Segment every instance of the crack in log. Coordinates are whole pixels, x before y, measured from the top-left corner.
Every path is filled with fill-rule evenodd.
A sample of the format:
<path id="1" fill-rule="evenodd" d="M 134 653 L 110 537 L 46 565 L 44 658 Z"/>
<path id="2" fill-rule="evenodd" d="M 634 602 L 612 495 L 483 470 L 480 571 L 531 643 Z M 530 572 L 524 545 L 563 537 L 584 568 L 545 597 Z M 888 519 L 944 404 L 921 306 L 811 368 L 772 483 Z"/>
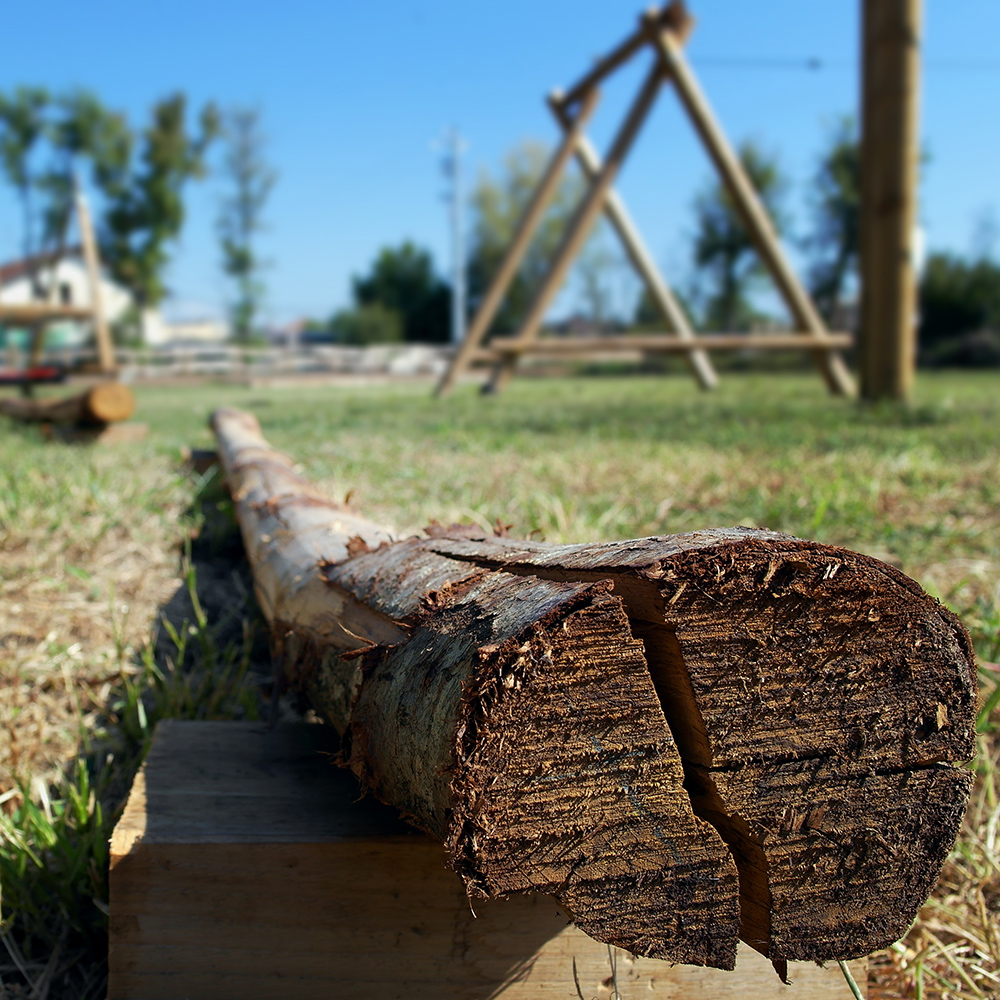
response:
<path id="1" fill-rule="evenodd" d="M 633 635 L 643 642 L 648 668 L 669 728 L 680 753 L 685 776 L 684 787 L 689 796 L 695 815 L 715 828 L 732 853 L 739 877 L 740 923 L 740 938 L 764 956 L 769 956 L 772 896 L 768 876 L 768 861 L 759 838 L 754 835 L 748 822 L 737 812 L 729 813 L 712 777 L 712 755 L 704 720 L 698 707 L 679 641 L 674 630 L 667 625 L 629 618 Z M 786 970 L 777 970 L 786 981 Z"/>
<path id="2" fill-rule="evenodd" d="M 711 746 L 675 630 L 665 622 L 665 601 L 656 584 L 622 574 L 578 571 L 463 556 L 448 552 L 448 556 L 483 568 L 559 582 L 610 581 L 622 600 L 633 637 L 642 641 L 647 668 L 671 734 L 680 754 L 685 777 L 684 784 L 695 816 L 712 826 L 730 850 L 739 875 L 740 938 L 764 956 L 769 958 L 772 898 L 768 875 L 768 861 L 762 845 L 745 818 L 737 812 L 728 812 L 709 770 L 713 763 Z M 787 984 L 787 962 L 774 960 L 775 971 Z"/>

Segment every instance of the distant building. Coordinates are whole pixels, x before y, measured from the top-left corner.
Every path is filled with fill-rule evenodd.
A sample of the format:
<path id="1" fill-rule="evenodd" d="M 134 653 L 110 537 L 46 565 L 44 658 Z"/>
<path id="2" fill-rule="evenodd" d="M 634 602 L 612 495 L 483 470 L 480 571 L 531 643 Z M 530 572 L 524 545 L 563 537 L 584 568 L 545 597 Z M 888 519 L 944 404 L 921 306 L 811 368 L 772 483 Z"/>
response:
<path id="1" fill-rule="evenodd" d="M 156 347 L 172 344 L 191 344 L 220 343 L 227 340 L 230 334 L 228 325 L 223 321 L 212 318 L 188 318 L 170 321 L 165 320 L 159 310 L 144 310 L 142 317 L 142 335 L 145 346 Z"/>
<path id="2" fill-rule="evenodd" d="M 55 301 L 60 304 L 90 308 L 92 301 L 90 282 L 80 247 L 73 247 L 65 250 L 56 264 L 54 254 L 45 254 L 0 265 L 0 304 L 16 304 L 49 300 L 49 289 L 55 284 Z M 147 346 L 156 347 L 179 343 L 218 343 L 228 339 L 230 330 L 225 322 L 214 318 L 186 318 L 167 321 L 158 308 L 142 310 L 139 321 L 142 340 Z M 100 285 L 101 304 L 107 321 L 112 325 L 122 318 L 133 304 L 133 297 L 127 289 L 102 274 Z M 86 341 L 90 334 L 90 323 L 61 320 L 47 325 L 47 346 L 75 347 Z M 37 295 L 32 278 L 33 272 L 37 273 L 37 281 L 41 288 L 41 296 Z"/>
<path id="3" fill-rule="evenodd" d="M 56 263 L 54 254 L 45 254 L 10 262 L 0 265 L 0 304 L 22 304 L 39 300 L 31 278 L 37 271 L 37 279 L 42 290 L 41 301 L 49 301 L 49 288 L 55 287 L 55 302 L 65 305 L 90 307 L 92 302 L 90 281 L 80 247 L 67 248 Z M 100 285 L 102 309 L 108 321 L 113 323 L 120 318 L 132 304 L 132 297 L 126 289 L 102 275 Z M 48 343 L 64 346 L 76 346 L 89 336 L 90 324 L 76 321 L 60 321 L 49 326 Z"/>

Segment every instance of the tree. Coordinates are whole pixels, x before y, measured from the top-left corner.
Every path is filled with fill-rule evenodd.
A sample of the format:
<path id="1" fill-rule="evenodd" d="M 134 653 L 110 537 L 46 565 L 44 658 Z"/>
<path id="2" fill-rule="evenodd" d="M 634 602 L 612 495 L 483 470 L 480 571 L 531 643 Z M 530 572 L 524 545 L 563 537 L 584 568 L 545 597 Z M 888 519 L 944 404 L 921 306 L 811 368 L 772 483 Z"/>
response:
<path id="1" fill-rule="evenodd" d="M 22 247 L 24 258 L 34 262 L 32 281 L 36 297 L 44 294 L 39 272 L 41 265 L 39 255 L 58 251 L 64 242 L 76 189 L 83 181 L 81 173 L 84 162 L 89 162 L 91 184 L 111 183 L 128 162 L 132 137 L 124 117 L 109 110 L 89 91 L 77 90 L 54 97 L 41 87 L 20 87 L 10 96 L 0 95 L 0 157 L 6 176 L 16 190 L 22 211 Z"/>
<path id="2" fill-rule="evenodd" d="M 189 180 L 204 176 L 206 151 L 220 130 L 219 116 L 213 104 L 206 105 L 200 115 L 196 133 L 189 132 L 186 120 L 186 99 L 182 93 L 158 101 L 152 109 L 152 123 L 142 132 L 142 151 L 139 165 L 130 164 L 102 178 L 106 206 L 100 233 L 102 255 L 112 275 L 131 290 L 139 309 L 157 305 L 167 293 L 162 275 L 169 261 L 168 246 L 181 232 L 185 216 L 183 190 Z"/>
<path id="3" fill-rule="evenodd" d="M 233 330 L 239 339 L 246 341 L 252 334 L 266 290 L 260 276 L 264 265 L 257 252 L 256 241 L 264 228 L 263 211 L 277 178 L 264 155 L 266 140 L 260 124 L 261 114 L 258 108 L 235 107 L 223 118 L 222 135 L 225 146 L 223 161 L 223 173 L 228 185 L 228 193 L 222 202 L 217 222 L 217 230 L 221 246 L 223 271 L 235 284 L 235 298 L 231 308 Z"/>
<path id="4" fill-rule="evenodd" d="M 941 363 L 992 364 L 1000 363 L 1000 264 L 986 256 L 971 261 L 948 253 L 933 253 L 928 259 L 920 285 L 920 316 L 919 339 L 921 350 L 927 359 Z"/>
<path id="5" fill-rule="evenodd" d="M 353 278 L 353 292 L 356 308 L 379 305 L 400 315 L 402 319 L 403 337 L 406 341 L 445 343 L 450 340 L 450 287 L 436 275 L 431 254 L 408 240 L 396 248 L 387 247 L 380 251 L 368 275 Z"/>
<path id="6" fill-rule="evenodd" d="M 843 300 L 845 292 L 857 278 L 861 207 L 860 147 L 856 121 L 849 116 L 841 119 L 832 133 L 827 146 L 821 155 L 814 179 L 812 213 L 813 230 L 804 244 L 812 259 L 809 274 L 810 289 L 819 310 L 828 321 L 832 320 Z"/>
<path id="7" fill-rule="evenodd" d="M 377 302 L 337 312 L 330 321 L 330 330 L 335 341 L 344 345 L 363 346 L 374 344 L 398 343 L 403 341 L 403 316 L 397 311 Z"/>
<path id="8" fill-rule="evenodd" d="M 608 244 L 599 223 L 574 263 L 580 302 L 585 314 L 597 329 L 603 328 L 613 321 L 613 291 L 610 279 L 622 267 L 622 259 Z"/>
<path id="9" fill-rule="evenodd" d="M 110 189 L 119 183 L 128 165 L 133 143 L 133 135 L 124 116 L 105 107 L 95 95 L 88 91 L 79 89 L 57 97 L 54 103 L 54 113 L 48 132 L 52 155 L 50 166 L 38 179 L 38 186 L 45 196 L 42 224 L 43 242 L 49 246 L 62 243 L 73 207 L 73 199 L 77 185 L 81 183 L 81 170 L 84 162 L 89 163 L 91 183 L 98 188 Z"/>
<path id="10" fill-rule="evenodd" d="M 468 271 L 469 303 L 473 313 L 484 297 L 543 173 L 550 153 L 538 143 L 523 143 L 506 155 L 499 177 L 495 178 L 487 171 L 483 171 L 471 195 L 471 232 L 469 244 Z M 534 238 L 506 295 L 491 328 L 493 332 L 511 333 L 516 330 L 548 268 L 549 262 L 562 236 L 580 193 L 580 183 L 567 179 L 562 184 L 536 231 Z"/>
<path id="11" fill-rule="evenodd" d="M 43 87 L 17 87 L 12 96 L 0 95 L 0 161 L 7 179 L 16 190 L 22 212 L 22 252 L 25 259 L 30 259 L 37 251 L 38 226 L 34 196 L 38 185 L 38 172 L 35 165 L 38 150 L 46 136 L 50 95 Z"/>
<path id="12" fill-rule="evenodd" d="M 756 316 L 749 294 L 764 271 L 750 236 L 728 191 L 720 180 L 704 187 L 695 200 L 696 231 L 694 242 L 694 260 L 699 269 L 698 284 L 703 304 L 703 322 L 707 327 L 722 330 L 745 330 Z M 739 158 L 778 232 L 786 226 L 781 204 L 788 185 L 775 158 L 751 141 L 745 141 L 738 149 Z"/>

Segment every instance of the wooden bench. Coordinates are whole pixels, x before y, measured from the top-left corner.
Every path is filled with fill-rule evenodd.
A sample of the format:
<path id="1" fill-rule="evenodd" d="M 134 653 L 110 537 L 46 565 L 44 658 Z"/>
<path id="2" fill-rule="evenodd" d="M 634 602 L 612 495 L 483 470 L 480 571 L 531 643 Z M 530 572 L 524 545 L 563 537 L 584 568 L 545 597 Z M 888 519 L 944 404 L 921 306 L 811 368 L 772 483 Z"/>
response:
<path id="1" fill-rule="evenodd" d="M 443 846 L 402 823 L 392 810 L 360 795 L 354 776 L 335 766 L 330 728 L 320 725 L 286 724 L 269 731 L 258 723 L 169 721 L 158 726 L 149 758 L 136 780 L 111 842 L 109 1000 L 310 998 L 476 1000 L 609 1000 L 616 984 L 622 1000 L 641 997 L 752 1000 L 846 1000 L 851 994 L 837 966 L 791 965 L 792 989 L 782 985 L 767 961 L 749 949 L 741 950 L 736 972 L 730 973 L 639 959 L 591 940 L 573 927 L 551 899 L 538 895 L 486 902 L 466 899 L 458 878 L 446 868 Z M 865 984 L 865 962 L 851 963 L 856 979 Z"/>

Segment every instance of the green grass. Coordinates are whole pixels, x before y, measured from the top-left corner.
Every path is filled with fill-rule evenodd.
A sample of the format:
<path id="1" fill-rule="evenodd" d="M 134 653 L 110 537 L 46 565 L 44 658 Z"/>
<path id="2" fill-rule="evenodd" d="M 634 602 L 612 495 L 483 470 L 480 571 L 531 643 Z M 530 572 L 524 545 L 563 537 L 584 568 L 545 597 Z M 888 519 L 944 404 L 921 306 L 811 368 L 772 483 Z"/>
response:
<path id="1" fill-rule="evenodd" d="M 913 407 L 868 407 L 827 397 L 815 375 L 727 375 L 716 394 L 700 394 L 686 378 L 519 379 L 500 397 L 480 397 L 469 386 L 436 403 L 425 385 L 252 389 L 218 385 L 179 389 L 138 387 L 138 418 L 151 424 L 149 441 L 106 450 L 46 444 L 31 430 L 0 426 L 0 755 L 4 938 L 11 960 L 0 976 L 44 981 L 53 996 L 99 996 L 101 973 L 63 968 L 105 934 L 104 845 L 123 793 L 158 716 L 222 717 L 252 714 L 260 707 L 252 669 L 252 617 L 240 603 L 235 626 L 222 629 L 222 604 L 201 607 L 199 582 L 182 565 L 183 544 L 204 527 L 205 510 L 223 563 L 232 527 L 224 497 L 178 470 L 181 446 L 211 447 L 206 417 L 218 405 L 236 405 L 256 413 L 269 440 L 299 461 L 305 474 L 336 498 L 349 493 L 363 513 L 409 534 L 431 521 L 513 525 L 511 533 L 564 541 L 600 540 L 737 524 L 764 526 L 864 551 L 896 564 L 964 616 L 983 660 L 982 749 L 975 806 L 933 912 L 879 965 L 872 996 L 942 996 L 947 981 L 957 996 L 988 996 L 1000 967 L 1000 938 L 978 929 L 982 913 L 1000 923 L 997 759 L 1000 743 L 1000 596 L 1000 379 L 995 374 L 922 375 Z M 178 593 L 186 600 L 187 623 L 175 615 L 152 636 L 158 609 Z"/>
<path id="2" fill-rule="evenodd" d="M 516 380 L 502 396 L 482 398 L 467 388 L 440 404 L 428 399 L 426 387 L 205 392 L 203 405 L 177 417 L 175 442 L 192 441 L 212 407 L 222 401 L 254 410 L 272 443 L 294 455 L 308 475 L 339 497 L 349 491 L 368 515 L 414 532 L 433 519 L 513 523 L 516 533 L 536 532 L 555 542 L 679 532 L 709 525 L 755 524 L 856 548 L 895 562 L 948 600 L 969 604 L 978 597 L 994 602 L 1000 544 L 997 376 L 923 376 L 917 403 L 911 409 L 867 408 L 825 396 L 816 377 L 729 377 L 715 394 L 700 394 L 687 379 Z M 164 392 L 142 399 L 145 418 L 165 417 L 176 402 Z"/>

